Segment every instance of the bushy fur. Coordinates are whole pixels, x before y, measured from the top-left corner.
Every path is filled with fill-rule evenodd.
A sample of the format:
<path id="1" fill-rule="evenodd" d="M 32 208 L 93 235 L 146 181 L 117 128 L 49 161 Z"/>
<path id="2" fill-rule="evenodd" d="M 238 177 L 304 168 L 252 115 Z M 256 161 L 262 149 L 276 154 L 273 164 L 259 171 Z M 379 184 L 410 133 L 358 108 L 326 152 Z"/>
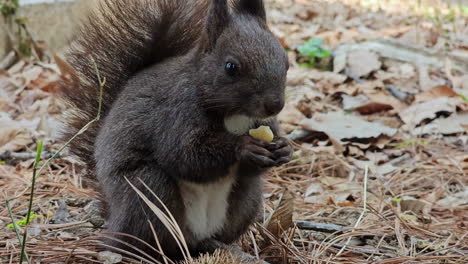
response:
<path id="1" fill-rule="evenodd" d="M 62 87 L 63 93 L 71 108 L 72 116 L 68 122 L 67 136 L 73 135 L 97 114 L 99 87 L 93 64 L 94 60 L 102 76 L 107 80 L 104 90 L 102 119 L 72 143 L 70 150 L 87 164 L 90 177 L 96 179 L 103 194 L 107 209 L 107 229 L 112 232 L 128 233 L 154 245 L 155 240 L 149 221 L 153 227 L 166 255 L 174 259 L 181 257 L 176 241 L 126 182 L 131 182 L 157 205 L 163 207 L 152 194 L 156 194 L 169 209 L 181 228 L 192 254 L 211 252 L 238 239 L 255 219 L 261 204 L 261 191 L 260 176 L 268 167 L 277 166 L 289 161 L 291 149 L 284 139 L 278 137 L 270 144 L 228 131 L 224 123 L 227 118 L 234 115 L 247 116 L 253 125 L 268 124 L 278 133 L 274 117 L 283 107 L 286 72 L 288 67 L 286 55 L 278 41 L 268 29 L 265 18 L 265 10 L 261 0 L 186 0 L 105 0 L 98 13 L 89 18 L 67 58 L 78 74 L 73 82 L 64 80 Z M 213 219 L 222 219 L 223 223 L 215 223 L 200 235 L 193 224 L 197 211 L 189 212 L 188 208 L 199 202 L 198 198 L 206 188 L 214 196 L 201 197 L 209 204 L 218 202 L 219 212 Z M 148 247 L 122 236 L 115 236 L 142 249 L 150 254 L 156 253 Z M 214 197 L 220 197 L 225 186 L 228 192 L 226 201 L 209 201 Z M 236 64 L 235 73 L 227 70 L 228 62 Z M 123 247 L 114 241 L 106 241 L 111 245 Z M 150 193 L 142 183 L 148 185 Z"/>
<path id="2" fill-rule="evenodd" d="M 69 138 L 74 135 L 85 125 L 96 116 L 98 111 L 99 85 L 94 66 L 95 62 L 102 77 L 106 78 L 106 83 L 102 103 L 102 109 L 105 116 L 128 80 L 140 70 L 171 57 L 179 56 L 188 52 L 197 42 L 204 26 L 204 22 L 209 5 L 209 1 L 201 0 L 102 0 L 99 4 L 98 9 L 92 13 L 78 30 L 75 43 L 73 42 L 67 55 L 67 62 L 72 65 L 78 75 L 79 83 L 63 80 L 61 86 L 62 94 L 71 107 L 67 119 L 68 126 L 64 134 L 65 139 Z M 89 129 L 76 140 L 71 143 L 69 148 L 71 152 L 87 163 L 91 178 L 94 178 L 94 166 L 93 162 L 94 142 L 101 124 L 97 124 Z"/>

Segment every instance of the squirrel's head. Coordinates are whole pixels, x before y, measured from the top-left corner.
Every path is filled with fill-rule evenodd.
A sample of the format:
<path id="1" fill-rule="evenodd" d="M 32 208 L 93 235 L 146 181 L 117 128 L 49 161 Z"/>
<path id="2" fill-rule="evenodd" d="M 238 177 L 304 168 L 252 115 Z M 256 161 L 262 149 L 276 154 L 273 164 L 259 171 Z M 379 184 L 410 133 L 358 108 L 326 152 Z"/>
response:
<path id="1" fill-rule="evenodd" d="M 285 89 L 286 75 L 289 65 L 286 53 L 280 43 L 267 27 L 264 4 L 262 0 L 233 0 L 230 6 L 226 0 L 212 0 L 200 48 L 201 55 L 200 68 L 204 77 L 205 84 L 203 90 L 203 106 L 209 111 L 215 111 L 225 116 L 240 115 L 253 119 L 265 119 L 276 115 L 282 110 L 285 100 Z"/>

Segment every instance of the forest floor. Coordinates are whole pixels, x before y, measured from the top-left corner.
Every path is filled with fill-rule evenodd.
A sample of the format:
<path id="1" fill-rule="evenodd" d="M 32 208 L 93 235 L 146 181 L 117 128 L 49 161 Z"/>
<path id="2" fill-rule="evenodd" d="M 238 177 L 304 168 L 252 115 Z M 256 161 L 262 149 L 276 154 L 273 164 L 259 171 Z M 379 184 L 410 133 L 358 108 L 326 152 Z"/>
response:
<path id="1" fill-rule="evenodd" d="M 444 1 L 396 1 L 348 0 L 334 1 L 288 0 L 268 0 L 267 4 L 270 24 L 273 32 L 288 51 L 291 65 L 287 85 L 287 105 L 279 117 L 284 133 L 292 140 L 296 150 L 293 161 L 265 176 L 265 217 L 240 242 L 243 249 L 274 263 L 468 263 L 468 6 L 461 1 L 450 4 Z M 14 219 L 21 234 L 28 209 L 37 143 L 44 140 L 43 160 L 40 165 L 64 144 L 56 140 L 61 127 L 60 118 L 66 108 L 57 97 L 57 82 L 60 71 L 51 59 L 0 59 L 0 263 L 18 263 L 21 247 L 14 229 L 10 225 Z M 123 257 L 122 263 L 137 263 L 138 256 L 110 255 L 96 240 L 103 222 L 97 215 L 94 200 L 96 193 L 82 183 L 83 168 L 65 152 L 45 166 L 36 183 L 26 251 L 32 263 L 112 263 Z"/>

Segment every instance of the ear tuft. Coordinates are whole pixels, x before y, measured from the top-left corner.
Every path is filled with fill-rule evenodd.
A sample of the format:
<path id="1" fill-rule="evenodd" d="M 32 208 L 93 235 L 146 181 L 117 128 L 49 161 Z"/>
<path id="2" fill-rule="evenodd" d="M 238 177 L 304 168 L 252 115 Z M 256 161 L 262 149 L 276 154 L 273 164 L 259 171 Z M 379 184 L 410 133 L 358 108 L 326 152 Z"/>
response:
<path id="1" fill-rule="evenodd" d="M 243 13 L 248 13 L 254 16 L 256 16 L 262 19 L 262 20 L 266 20 L 266 13 L 264 4 L 263 0 L 236 0 L 234 4 L 237 11 Z"/>
<path id="2" fill-rule="evenodd" d="M 206 26 L 206 30 L 208 45 L 207 49 L 212 49 L 216 44 L 217 40 L 229 22 L 229 9 L 228 5 L 227 0 L 212 0 L 210 9 L 208 13 L 208 17 Z"/>

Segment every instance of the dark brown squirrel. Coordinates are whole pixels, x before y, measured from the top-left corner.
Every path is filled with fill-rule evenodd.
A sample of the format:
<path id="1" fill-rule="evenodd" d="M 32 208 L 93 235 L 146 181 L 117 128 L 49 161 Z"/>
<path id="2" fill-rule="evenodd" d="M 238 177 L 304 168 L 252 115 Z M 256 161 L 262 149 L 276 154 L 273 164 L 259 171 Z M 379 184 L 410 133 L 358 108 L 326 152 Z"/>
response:
<path id="1" fill-rule="evenodd" d="M 71 143 L 70 151 L 86 164 L 90 178 L 97 180 L 104 202 L 107 231 L 130 234 L 155 247 L 154 228 L 165 255 L 175 259 L 182 257 L 174 238 L 127 182 L 126 178 L 158 206 L 162 206 L 146 188 L 145 183 L 169 209 L 182 230 L 192 255 L 212 251 L 219 247 L 235 242 L 255 220 L 261 205 L 261 176 L 268 168 L 280 165 L 290 161 L 292 148 L 284 138 L 280 137 L 275 116 L 283 109 L 285 82 L 288 65 L 286 53 L 267 25 L 263 0 L 105 0 L 96 13 L 88 18 L 67 55 L 67 60 L 76 73 L 75 82 L 63 81 L 61 87 L 65 100 L 71 106 L 64 138 L 69 138 L 95 117 L 98 110 L 99 88 L 95 65 L 106 82 L 102 102 L 102 119 Z M 261 125 L 270 125 L 276 137 L 270 144 L 247 136 L 248 130 Z M 157 255 L 151 248 L 126 236 L 114 236 L 152 255 Z M 107 239 L 109 245 L 123 248 L 124 244 Z"/>

